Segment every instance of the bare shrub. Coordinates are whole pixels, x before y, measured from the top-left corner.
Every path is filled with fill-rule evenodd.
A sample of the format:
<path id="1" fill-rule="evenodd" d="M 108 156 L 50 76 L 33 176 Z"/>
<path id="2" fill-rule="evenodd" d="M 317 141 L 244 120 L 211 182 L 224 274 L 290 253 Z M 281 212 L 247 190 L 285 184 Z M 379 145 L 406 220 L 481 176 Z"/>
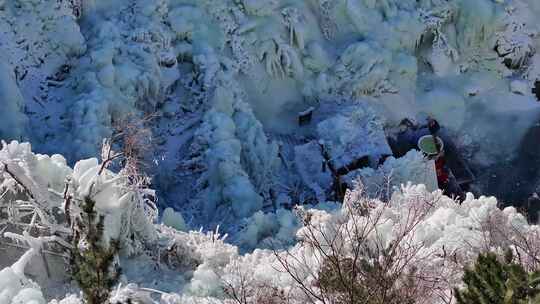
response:
<path id="1" fill-rule="evenodd" d="M 305 302 L 316 303 L 380 304 L 385 303 L 432 303 L 433 298 L 449 297 L 443 293 L 448 289 L 441 277 L 443 273 L 425 263 L 437 253 L 428 251 L 424 244 L 414 240 L 415 228 L 426 218 L 436 205 L 441 196 L 433 194 L 419 194 L 408 199 L 406 206 L 399 212 L 395 212 L 388 203 L 368 198 L 360 186 L 356 190 L 347 192 L 341 214 L 335 216 L 333 221 L 326 221 L 322 224 L 313 222 L 313 215 L 305 214 L 303 221 L 305 225 L 301 234 L 301 250 L 274 250 L 274 254 L 281 266 L 280 270 L 288 274 L 305 297 Z M 386 239 L 383 229 L 392 228 L 392 239 Z"/>
<path id="2" fill-rule="evenodd" d="M 129 114 L 114 123 L 114 132 L 111 138 L 103 140 L 101 156 L 102 160 L 102 165 L 99 174 L 117 160 L 120 167 L 119 175 L 124 178 L 125 186 L 135 193 L 138 197 L 138 201 L 142 203 L 141 207 L 148 216 L 154 220 L 157 218 L 158 212 L 156 205 L 157 198 L 154 191 L 150 190 L 151 183 L 151 179 L 146 172 L 150 169 L 147 160 L 153 148 L 152 133 L 147 124 L 157 116 L 154 113 L 141 118 L 133 114 Z M 118 146 L 118 151 L 113 150 Z"/>
<path id="3" fill-rule="evenodd" d="M 224 303 L 247 304 L 285 304 L 289 303 L 289 295 L 283 290 L 266 282 L 257 282 L 249 271 L 241 266 L 238 261 L 234 261 L 231 265 L 231 272 L 229 276 L 221 278 L 224 293 L 228 299 L 224 301 Z"/>
<path id="4" fill-rule="evenodd" d="M 152 132 L 146 125 L 157 116 L 155 114 L 151 114 L 142 118 L 137 117 L 133 114 L 129 114 L 114 123 L 114 127 L 113 135 L 108 139 L 104 139 L 102 146 L 102 151 L 103 169 L 111 165 L 115 160 L 120 159 L 121 161 L 122 172 L 138 181 L 139 177 L 144 176 L 144 171 L 148 166 L 145 160 L 153 147 L 152 142 Z M 118 148 L 120 151 L 114 151 L 113 148 Z"/>
<path id="5" fill-rule="evenodd" d="M 536 226 L 525 227 L 525 222 L 517 222 L 509 221 L 503 212 L 493 212 L 484 219 L 477 221 L 481 228 L 483 240 L 482 244 L 482 248 L 476 251 L 489 252 L 496 249 L 512 248 L 514 257 L 519 264 L 523 265 L 526 271 L 535 271 L 540 269 L 540 229 Z M 473 249 L 479 245 L 469 244 Z"/>
<path id="6" fill-rule="evenodd" d="M 275 286 L 264 284 L 258 284 L 252 285 L 247 282 L 239 288 L 230 286 L 225 287 L 224 291 L 230 302 L 238 304 L 285 304 L 289 303 L 289 297 L 283 290 Z"/>

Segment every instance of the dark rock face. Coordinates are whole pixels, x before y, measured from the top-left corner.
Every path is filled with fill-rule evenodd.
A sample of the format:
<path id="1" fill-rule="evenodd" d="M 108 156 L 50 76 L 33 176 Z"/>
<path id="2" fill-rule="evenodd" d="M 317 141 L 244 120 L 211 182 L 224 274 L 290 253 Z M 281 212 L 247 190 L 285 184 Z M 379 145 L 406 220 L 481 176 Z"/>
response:
<path id="1" fill-rule="evenodd" d="M 530 197 L 529 198 L 527 202 L 527 214 L 528 220 L 532 223 L 538 223 L 539 219 L 540 211 L 540 199 L 536 193 Z"/>
<path id="2" fill-rule="evenodd" d="M 540 100 L 540 80 L 536 80 L 535 83 L 535 85 L 533 89 L 532 88 L 532 93 L 535 94 L 536 97 L 539 102 Z"/>
<path id="3" fill-rule="evenodd" d="M 540 199 L 531 198 L 531 194 L 539 190 L 538 187 L 540 180 L 540 118 L 539 123 L 534 125 L 529 129 L 521 142 L 516 158 L 505 163 L 501 163 L 496 166 L 483 170 L 484 174 L 488 174 L 487 181 L 482 192 L 488 195 L 495 195 L 505 206 L 510 205 L 522 209 L 533 216 L 539 211 L 540 205 Z M 533 222 L 538 218 L 532 218 Z"/>

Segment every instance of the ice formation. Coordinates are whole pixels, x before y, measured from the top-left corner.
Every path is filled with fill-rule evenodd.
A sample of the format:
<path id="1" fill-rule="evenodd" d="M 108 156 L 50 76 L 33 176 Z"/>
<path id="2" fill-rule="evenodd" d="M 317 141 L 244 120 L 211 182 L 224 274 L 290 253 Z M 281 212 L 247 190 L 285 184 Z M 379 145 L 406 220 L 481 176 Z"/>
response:
<path id="1" fill-rule="evenodd" d="M 371 195 L 377 196 L 384 195 L 386 191 L 391 193 L 403 185 L 407 185 L 408 183 L 424 185 L 428 191 L 434 191 L 438 188 L 436 175 L 434 168 L 434 161 L 425 159 L 421 153 L 416 151 L 410 151 L 405 156 L 397 159 L 393 157 L 388 158 L 381 167 L 377 170 L 370 168 L 362 169 L 355 173 L 349 174 L 348 178 L 355 179 L 360 179 L 366 192 Z"/>
<path id="2" fill-rule="evenodd" d="M 86 0 L 0 0 L 0 140 L 19 140 L 3 145 L 1 152 L 0 208 L 18 206 L 25 212 L 9 216 L 62 233 L 70 232 L 63 218 L 65 189 L 76 200 L 96 189 L 97 209 L 106 216 L 107 237 L 122 239 L 122 261 L 141 273 L 128 270 L 122 283 L 113 294 L 119 301 L 131 296 L 151 303 L 159 296 L 161 303 L 217 303 L 225 297 L 221 282 L 238 283 L 241 276 L 259 284 L 289 291 L 294 284 L 274 267 L 279 266 L 270 247 L 277 244 L 301 255 L 305 249 L 298 243 L 304 230 L 301 214 L 310 213 L 315 223 L 325 224 L 349 216 L 330 199 L 335 178 L 328 169 L 328 162 L 339 168 L 367 156 L 370 164 L 343 177 L 350 186 L 361 180 L 364 192 L 377 193 L 385 182 L 394 198 L 381 232 L 389 241 L 402 213 L 415 195 L 439 197 L 437 206 L 417 229 L 415 237 L 429 245 L 428 250 L 458 249 L 481 236 L 482 231 L 475 221 L 494 214 L 523 231 L 536 231 L 537 226 L 527 226 L 514 209 L 497 210 L 495 199 L 469 197 L 460 207 L 436 192 L 433 164 L 414 151 L 401 158 L 380 159 L 393 153 L 385 140 L 404 117 L 422 121 L 427 115 L 438 119 L 473 165 L 481 170 L 507 162 L 515 156 L 528 129 L 538 123 L 540 108 L 532 91 L 540 79 L 540 25 L 537 20 L 540 4 L 534 0 L 335 0 L 173 0 Z M 144 156 L 161 204 L 163 225 L 153 225 L 158 216 L 148 192 L 131 190 L 121 172 L 107 169 L 101 174 L 97 156 L 102 139 L 110 136 L 125 117 L 154 117 L 144 123 L 152 135 L 147 139 L 153 154 Z M 0 285 L 0 300 L 44 303 L 50 293 L 18 274 L 23 285 Z M 72 294 L 52 303 L 80 303 L 80 295 Z M 0 282 L 12 282 L 12 267 L 0 272 Z M 474 256 L 477 249 L 462 249 L 463 264 Z M 299 126 L 299 113 L 304 113 L 312 108 L 308 123 Z M 304 202 L 305 209 L 287 210 Z M 409 182 L 425 185 L 400 188 Z M 171 279 L 155 286 L 162 277 Z M 231 234 L 226 240 L 219 232 Z"/>
<path id="3" fill-rule="evenodd" d="M 127 271 L 127 279 L 135 283 L 121 285 L 113 293 L 113 299 L 147 299 L 148 303 L 219 303 L 226 298 L 225 289 L 230 286 L 238 288 L 242 282 L 249 282 L 249 288 L 260 286 L 282 290 L 291 296 L 293 303 L 302 303 L 306 300 L 303 292 L 295 288 L 296 283 L 282 270 L 274 252 L 269 249 L 258 249 L 248 254 L 240 255 L 237 248 L 224 242 L 225 237 L 216 232 L 182 232 L 162 226 L 154 226 L 159 238 L 159 248 L 163 248 L 160 270 L 153 270 L 168 275 L 172 275 L 166 268 L 175 269 L 177 278 L 175 284 L 159 283 L 158 288 L 144 286 L 153 280 L 151 276 L 145 279 L 142 271 Z M 498 209 L 496 199 L 483 197 L 476 199 L 469 195 L 461 206 L 438 192 L 428 192 L 424 186 L 408 187 L 401 189 L 395 193 L 389 206 L 373 200 L 374 208 L 371 212 L 383 211 L 382 218 L 377 226 L 377 234 L 371 236 L 387 244 L 397 237 L 407 220 L 418 207 L 427 208 L 428 212 L 415 228 L 410 241 L 416 244 L 422 244 L 422 249 L 416 253 L 416 266 L 424 270 L 435 269 L 448 271 L 446 279 L 454 284 L 460 280 L 460 272 L 452 272 L 445 253 L 451 253 L 458 266 L 469 262 L 486 246 L 495 246 L 493 250 L 502 249 L 509 240 L 486 238 L 488 232 L 485 225 L 495 218 L 501 230 L 517 231 L 530 236 L 540 233 L 538 226 L 529 226 L 523 217 L 514 208 Z M 293 225 L 281 211 L 274 216 L 279 216 L 282 228 L 271 233 L 274 220 L 263 214 L 254 214 L 253 223 L 243 234 L 246 238 L 261 239 L 265 234 L 276 244 L 306 237 L 308 226 L 297 223 Z M 338 222 L 360 220 L 344 206 L 363 200 L 360 192 L 351 192 L 343 207 L 330 209 L 303 209 L 298 215 L 298 221 L 309 214 L 310 224 L 333 233 L 331 226 Z M 15 303 L 17 298 L 36 299 L 37 303 L 45 303 L 40 293 L 39 287 L 29 281 L 29 286 L 14 290 L 11 285 L 0 285 L 0 289 Z M 310 269 L 298 274 L 308 284 L 313 278 L 308 274 L 322 266 L 318 259 L 310 257 L 310 247 L 299 243 L 288 249 L 291 258 L 305 256 Z M 0 278 L 9 279 L 8 273 L 15 272 L 16 266 L 2 270 Z M 77 303 L 77 296 L 68 296 L 59 303 Z M 159 295 L 160 301 L 148 300 L 153 293 Z M 139 256 L 137 263 L 144 263 L 145 259 Z M 425 205 L 429 202 L 435 205 Z M 23 275 L 23 282 L 27 282 Z"/>
<path id="4" fill-rule="evenodd" d="M 231 208 L 237 216 L 246 217 L 275 203 L 277 198 L 288 194 L 276 188 L 280 180 L 279 142 L 283 142 L 283 149 L 290 150 L 313 139 L 326 141 L 338 150 L 337 162 L 367 154 L 386 154 L 383 140 L 385 129 L 405 117 L 434 116 L 463 140 L 461 144 L 481 166 L 498 162 L 513 153 L 526 129 L 534 123 L 539 110 L 531 91 L 538 76 L 536 55 L 538 28 L 534 17 L 539 8 L 535 1 L 394 1 L 258 1 L 125 1 L 60 1 L 52 6 L 43 1 L 18 1 L 5 3 L 0 13 L 2 48 L 8 55 L 0 70 L 2 93 L 7 106 L 0 127 L 3 137 L 13 139 L 29 138 L 40 152 L 64 154 L 70 163 L 95 155 L 101 142 L 126 115 L 144 116 L 155 112 L 159 118 L 150 124 L 159 147 L 153 157 L 160 196 L 168 203 L 179 207 L 197 201 L 186 208 L 213 217 Z M 297 127 L 295 113 L 315 107 L 317 129 Z M 190 184 L 198 190 L 187 196 L 169 190 L 180 184 Z M 197 167 L 196 173 L 187 177 L 173 170 L 180 165 L 180 169 Z M 350 139 L 333 139 L 331 127 L 337 127 Z M 501 127 L 517 116 L 521 119 L 510 127 Z M 486 128 L 484 123 L 494 119 L 503 122 Z M 306 191 L 318 191 L 306 180 Z M 344 140 L 356 142 L 346 149 Z"/>
<path id="5" fill-rule="evenodd" d="M 59 155 L 48 156 L 32 153 L 29 143 L 19 143 L 14 141 L 8 144 L 4 142 L 0 155 L 0 162 L 3 167 L 0 188 L 4 197 L 0 207 L 14 210 L 0 223 L 18 225 L 19 222 L 47 230 L 51 233 L 59 232 L 64 233 L 69 233 L 69 229 L 66 225 L 67 212 L 74 214 L 79 211 L 76 202 L 89 195 L 95 200 L 95 207 L 97 211 L 105 216 L 105 240 L 116 239 L 120 241 L 127 255 L 139 254 L 144 248 L 144 243 L 153 241 L 157 237 L 152 225 L 157 215 L 157 210 L 145 195 L 148 190 L 137 191 L 128 187 L 126 183 L 126 177 L 119 174 L 115 174 L 105 169 L 103 174 L 99 175 L 101 166 L 96 158 L 78 161 L 72 169 L 68 166 L 65 159 Z M 32 215 L 31 223 L 26 223 L 25 217 L 29 210 Z M 71 196 L 73 201 L 71 207 L 65 205 L 67 196 Z"/>
<path id="6" fill-rule="evenodd" d="M 6 192 L 19 191 L 21 200 L 3 202 L 15 208 L 34 203 L 42 219 L 31 224 L 63 231 L 68 228 L 65 222 L 53 222 L 56 218 L 46 211 L 62 202 L 58 191 L 64 187 L 65 177 L 69 177 L 73 197 L 87 193 L 93 186 L 98 194 L 94 196 L 98 212 L 106 217 L 106 237 L 122 239 L 121 264 L 126 268 L 122 282 L 111 294 L 113 300 L 137 299 L 146 303 L 219 303 L 227 299 L 227 288 L 249 288 L 248 297 L 262 296 L 258 291 L 262 285 L 271 290 L 282 290 L 295 303 L 305 303 L 305 294 L 295 287 L 297 283 L 281 269 L 282 261 L 277 256 L 284 255 L 294 266 L 298 261 L 295 257 L 304 256 L 304 264 L 298 264 L 299 277 L 308 285 L 314 278 L 309 274 L 323 266 L 307 243 L 300 241 L 313 236 L 310 227 L 318 227 L 316 231 L 330 235 L 340 232 L 345 256 L 349 247 L 347 230 L 335 230 L 334 225 L 342 225 L 352 221 L 361 221 L 366 215 L 365 210 L 355 214 L 354 209 L 369 206 L 369 214 L 381 215 L 374 227 L 376 233 L 369 237 L 385 247 L 398 237 L 412 217 L 418 219 L 407 238 L 410 246 L 422 245 L 412 258 L 422 271 L 447 271 L 446 281 L 437 287 L 445 294 L 460 280 L 461 271 L 454 271 L 469 262 L 483 249 L 501 250 L 526 238 L 528 242 L 534 242 L 540 233 L 539 226 L 527 224 L 527 220 L 512 207 L 500 210 L 496 198 L 481 197 L 476 199 L 470 193 L 462 204 L 442 195 L 439 190 L 431 192 L 424 185 L 395 187 L 388 203 L 365 197 L 366 188 L 360 184 L 347 194 L 343 204 L 320 204 L 316 206 L 301 206 L 292 211 L 281 209 L 274 213 L 257 212 L 245 220 L 245 226 L 232 238 L 240 247 L 227 243 L 228 236 L 218 231 L 181 231 L 175 228 L 185 228 L 182 216 L 169 209 L 165 211 L 163 225 L 155 223 L 152 213 L 145 212 L 133 191 L 121 186 L 122 177 L 107 170 L 103 176 L 95 174 L 99 168 L 97 159 L 79 161 L 72 170 L 60 155 L 50 156 L 32 154 L 30 145 L 13 142 L 1 149 L 0 161 L 8 165 L 3 174 L 2 189 Z M 44 242 L 66 242 L 59 236 L 33 238 L 25 231 L 22 235 L 7 232 L 4 237 L 26 242 L 30 248 L 13 265 L 0 271 L 0 295 L 6 303 L 47 303 L 39 285 L 27 278 L 24 269 L 26 264 L 35 263 Z M 400 179 L 412 174 L 402 164 L 426 161 L 411 151 L 403 160 L 388 158 L 383 167 L 385 172 L 393 170 Z M 80 303 L 80 297 L 73 294 L 49 303 Z M 522 259 L 534 261 L 535 257 L 516 244 L 514 249 L 520 252 Z M 361 172 L 360 180 L 375 173 Z"/>

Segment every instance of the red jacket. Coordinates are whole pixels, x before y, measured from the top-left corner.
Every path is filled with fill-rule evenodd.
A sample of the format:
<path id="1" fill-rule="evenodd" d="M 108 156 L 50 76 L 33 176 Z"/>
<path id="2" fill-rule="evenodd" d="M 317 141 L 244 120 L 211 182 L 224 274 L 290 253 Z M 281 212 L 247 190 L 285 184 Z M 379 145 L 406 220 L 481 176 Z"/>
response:
<path id="1" fill-rule="evenodd" d="M 447 169 L 444 157 L 439 157 L 435 162 L 436 173 L 439 186 L 443 185 L 447 183 L 449 179 L 449 173 Z"/>

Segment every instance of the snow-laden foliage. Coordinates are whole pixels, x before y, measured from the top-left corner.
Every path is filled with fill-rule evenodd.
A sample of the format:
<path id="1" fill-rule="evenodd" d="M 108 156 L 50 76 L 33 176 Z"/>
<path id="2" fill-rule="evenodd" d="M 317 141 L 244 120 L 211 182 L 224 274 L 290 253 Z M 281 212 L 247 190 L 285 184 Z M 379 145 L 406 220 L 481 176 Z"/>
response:
<path id="1" fill-rule="evenodd" d="M 286 298 L 289 303 L 306 303 L 311 295 L 305 293 L 305 287 L 315 294 L 321 293 L 316 283 L 323 264 L 323 254 L 337 254 L 344 258 L 353 256 L 358 244 L 363 244 L 361 256 L 366 259 L 381 258 L 385 248 L 395 248 L 396 256 L 407 260 L 403 267 L 409 270 L 414 269 L 420 293 L 416 295 L 420 301 L 435 303 L 452 298 L 451 291 L 460 281 L 463 267 L 473 261 L 479 253 L 487 251 L 501 252 L 510 247 L 524 266 L 533 268 L 539 266 L 540 228 L 528 224 L 525 218 L 512 207 L 500 210 L 496 199 L 486 197 L 474 198 L 470 193 L 461 205 L 437 191 L 429 192 L 424 185 L 396 188 L 389 202 L 368 198 L 361 183 L 347 195 L 342 205 L 322 205 L 315 207 L 300 207 L 294 212 L 280 210 L 274 214 L 256 213 L 246 221 L 247 225 L 235 238 L 244 248 L 267 247 L 240 255 L 238 247 L 226 243 L 227 235 L 222 235 L 218 230 L 209 232 L 197 231 L 182 232 L 166 226 L 123 221 L 130 204 L 121 187 L 107 187 L 114 175 L 109 172 L 101 179 L 96 179 L 96 160 L 80 161 L 71 173 L 73 189 L 82 194 L 89 190 L 93 180 L 96 190 L 102 190 L 103 196 L 95 195 L 97 209 L 108 218 L 115 218 L 116 222 L 107 222 L 105 226 L 107 235 L 117 238 L 125 234 L 123 225 L 135 229 L 134 236 L 145 225 L 148 232 L 143 237 L 148 240 L 154 239 L 152 248 L 129 258 L 130 252 L 123 252 L 120 261 L 127 268 L 121 284 L 110 293 L 113 300 L 138 300 L 144 303 L 233 303 L 235 296 L 242 293 L 250 303 L 263 298 Z M 6 298 L 7 303 L 18 303 L 17 299 L 32 299 L 39 303 L 46 303 L 38 285 L 25 278 L 24 267 L 39 250 L 43 240 L 33 238 L 26 234 L 24 238 L 14 234 L 5 235 L 29 242 L 30 249 L 18 262 L 0 272 L 0 294 Z M 60 299 L 50 303 L 80 303 L 78 295 L 66 295 L 66 299 Z M 147 277 L 143 274 L 148 263 L 153 264 L 159 280 L 154 282 L 154 274 Z M 432 277 L 440 278 L 430 289 L 420 288 Z M 21 173 L 17 173 L 21 181 L 30 178 Z M 50 158 L 42 157 L 37 163 L 47 163 Z M 3 161 L 9 160 L 4 147 Z M 47 241 L 63 241 L 56 236 Z M 22 144 L 11 143 L 11 150 Z M 43 185 L 35 184 L 37 188 L 43 189 Z M 21 279 L 12 280 L 15 275 Z M 361 243 L 358 238 L 362 232 Z"/>
<path id="2" fill-rule="evenodd" d="M 431 294 L 429 299 L 418 299 L 431 303 L 439 303 L 437 297 L 441 295 L 451 298 L 448 288 L 458 283 L 461 278 L 461 266 L 473 261 L 478 253 L 487 250 L 501 251 L 508 246 L 519 252 L 525 264 L 532 265 L 538 262 L 537 251 L 532 244 L 538 244 L 539 226 L 528 226 L 524 217 L 513 208 L 498 210 L 496 199 L 483 197 L 476 199 L 469 195 L 461 205 L 437 192 L 430 193 L 422 186 L 408 186 L 395 193 L 389 205 L 379 201 L 366 199 L 361 189 L 351 192 L 340 210 L 333 212 L 318 210 L 308 210 L 304 217 L 304 227 L 298 231 L 296 237 L 302 241 L 286 251 L 256 250 L 227 265 L 224 281 L 228 288 L 236 287 L 238 292 L 246 291 L 248 295 L 255 297 L 257 288 L 275 288 L 289 295 L 294 303 L 306 303 L 305 294 L 298 284 L 282 267 L 285 260 L 296 277 L 301 279 L 307 287 L 314 286 L 317 271 L 322 266 L 321 251 L 331 254 L 331 250 L 343 250 L 340 256 L 346 257 L 354 256 L 355 238 L 349 234 L 351 227 L 360 226 L 367 221 L 373 221 L 373 231 L 366 235 L 373 246 L 389 246 L 404 236 L 407 244 L 402 250 L 418 249 L 410 257 L 413 262 L 406 267 L 415 267 L 421 270 L 420 275 L 443 278 L 435 288 L 440 290 L 440 294 Z M 358 214 L 353 209 L 368 206 L 370 216 Z M 531 241 L 532 251 L 519 246 Z M 321 248 L 312 247 L 314 238 L 320 242 Z M 406 227 L 412 230 L 403 236 Z M 327 243 L 333 241 L 344 244 Z"/>
<path id="3" fill-rule="evenodd" d="M 95 209 L 98 213 L 105 216 L 105 240 L 115 239 L 120 242 L 127 255 L 139 253 L 145 249 L 145 244 L 150 243 L 157 237 L 152 224 L 156 217 L 155 208 L 146 195 L 145 190 L 137 190 L 130 187 L 127 182 L 128 177 L 104 169 L 97 159 L 90 159 L 77 162 L 73 169 L 67 166 L 65 159 L 59 155 L 48 156 L 32 153 L 30 144 L 14 142 L 8 144 L 4 142 L 0 155 L 2 170 L 0 189 L 2 196 L 0 208 L 8 216 L 0 222 L 4 230 L 16 227 L 22 227 L 28 229 L 35 227 L 50 233 L 60 232 L 65 234 L 71 231 L 67 223 L 72 222 L 81 210 L 81 203 L 87 195 L 96 201 Z"/>
<path id="4" fill-rule="evenodd" d="M 281 245 L 290 245 L 294 243 L 296 231 L 298 230 L 300 224 L 298 218 L 294 212 L 284 209 L 280 209 L 273 213 L 265 213 L 259 211 L 250 217 L 245 219 L 246 226 L 236 234 L 237 242 L 241 248 L 253 249 L 258 248 L 270 248 L 278 243 Z"/>
<path id="5" fill-rule="evenodd" d="M 218 243 L 207 253 L 219 258 L 212 268 L 197 266 L 197 272 L 206 269 L 204 278 L 194 274 L 188 293 L 183 295 L 169 294 L 162 296 L 162 303 L 221 303 L 234 293 L 245 295 L 250 302 L 265 294 L 268 298 L 274 290 L 278 296 L 282 290 L 291 303 L 306 303 L 306 293 L 283 267 L 285 261 L 302 283 L 311 288 L 321 265 L 322 249 L 329 255 L 334 245 L 343 250 L 340 254 L 344 257 L 352 255 L 355 241 L 349 228 L 367 222 L 373 231 L 366 235 L 373 246 L 387 246 L 399 240 L 408 244 L 399 250 L 415 250 L 401 253 L 410 255 L 411 263 L 405 266 L 420 269 L 418 281 L 423 276 L 442 279 L 420 301 L 438 303 L 442 298 L 451 299 L 451 288 L 460 282 L 463 266 L 475 260 L 478 253 L 490 250 L 501 252 L 509 246 L 520 255 L 524 264 L 533 266 L 538 264 L 538 238 L 540 231 L 538 226 L 529 226 L 522 215 L 518 214 L 514 208 L 498 209 L 496 199 L 483 197 L 476 199 L 469 195 L 461 205 L 437 192 L 427 192 L 424 186 L 408 186 L 395 193 L 389 205 L 379 201 L 366 199 L 360 188 L 350 193 L 342 208 L 331 212 L 313 208 L 302 213 L 303 227 L 296 234 L 296 238 L 303 241 L 286 250 L 256 250 L 252 253 L 241 256 L 228 254 L 229 250 Z M 369 215 L 356 214 L 355 208 L 368 208 Z M 208 288 L 195 292 L 192 287 L 195 282 Z M 322 248 L 312 247 L 314 238 L 323 244 Z M 338 245 L 326 244 L 332 240 L 344 242 Z M 260 224 L 264 221 L 264 215 L 256 215 Z M 532 248 L 523 247 L 527 242 Z M 279 237 L 273 241 L 279 243 Z"/>

